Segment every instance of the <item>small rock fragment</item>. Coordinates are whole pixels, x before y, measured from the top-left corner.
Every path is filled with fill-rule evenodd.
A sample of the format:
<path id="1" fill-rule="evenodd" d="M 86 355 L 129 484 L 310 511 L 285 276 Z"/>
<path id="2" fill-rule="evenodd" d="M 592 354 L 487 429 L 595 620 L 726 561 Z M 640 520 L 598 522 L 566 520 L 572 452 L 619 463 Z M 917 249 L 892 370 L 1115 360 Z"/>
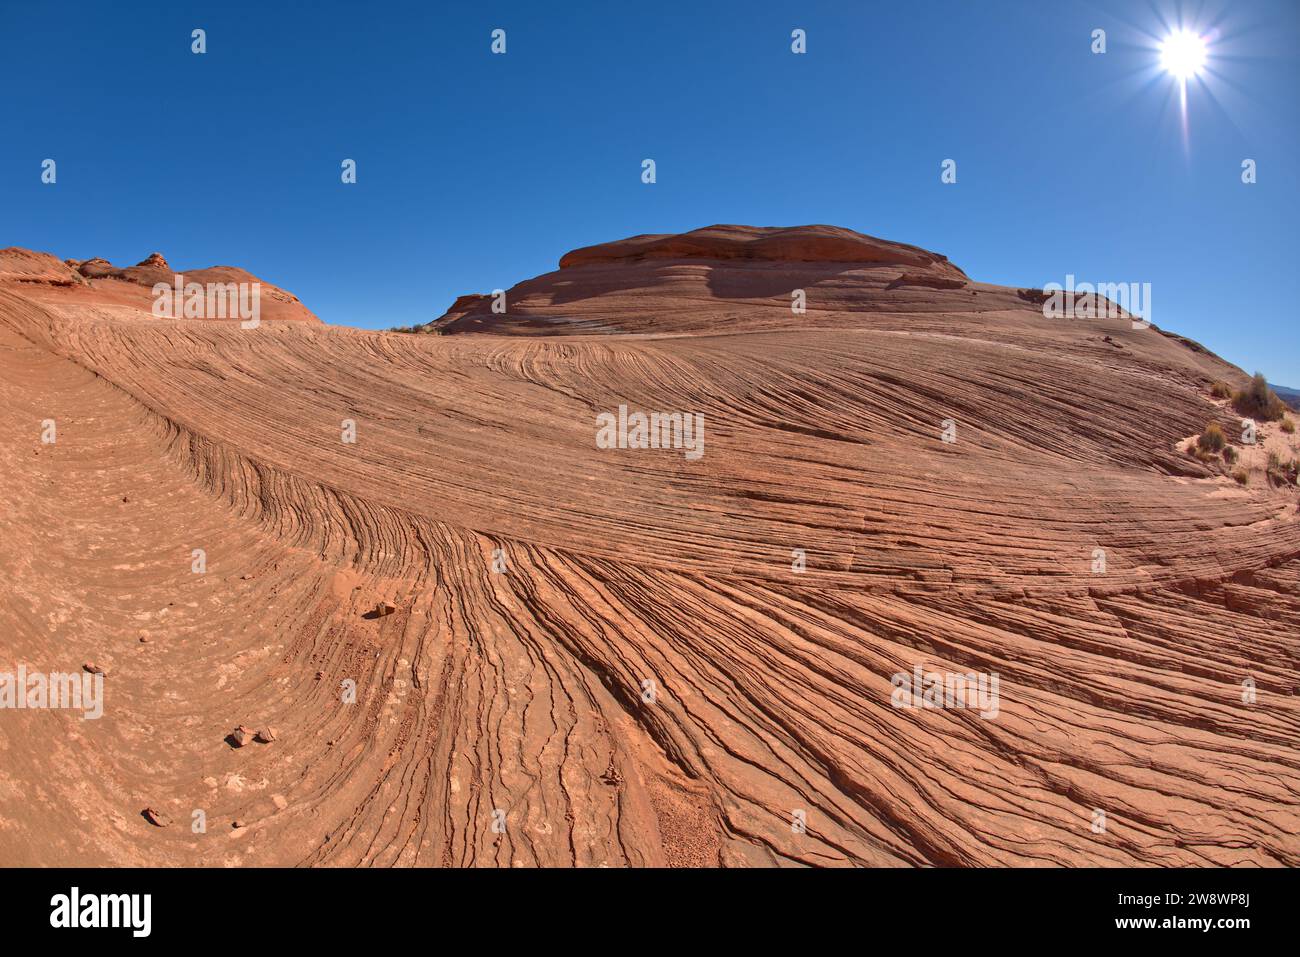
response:
<path id="1" fill-rule="evenodd" d="M 106 674 L 105 670 L 94 663 L 87 662 L 83 664 L 84 671 L 94 674 L 102 675 Z"/>
<path id="2" fill-rule="evenodd" d="M 171 823 L 170 818 L 151 807 L 146 807 L 142 812 L 146 819 L 151 823 L 158 827 L 167 827 Z"/>
<path id="3" fill-rule="evenodd" d="M 233 747 L 239 748 L 245 746 L 253 738 L 254 734 L 251 730 L 241 725 L 236 728 L 228 737 L 229 740 Z"/>
<path id="4" fill-rule="evenodd" d="M 613 786 L 617 786 L 622 784 L 624 780 L 622 773 L 615 764 L 612 754 L 607 768 L 600 778 L 608 785 Z"/>
<path id="5" fill-rule="evenodd" d="M 277 739 L 277 734 L 274 728 L 270 727 L 258 730 L 254 739 L 260 743 L 267 744 L 271 743 Z"/>
<path id="6" fill-rule="evenodd" d="M 386 602 L 379 602 L 374 609 L 374 615 L 376 618 L 383 617 L 393 614 L 397 609 L 393 604 Z"/>

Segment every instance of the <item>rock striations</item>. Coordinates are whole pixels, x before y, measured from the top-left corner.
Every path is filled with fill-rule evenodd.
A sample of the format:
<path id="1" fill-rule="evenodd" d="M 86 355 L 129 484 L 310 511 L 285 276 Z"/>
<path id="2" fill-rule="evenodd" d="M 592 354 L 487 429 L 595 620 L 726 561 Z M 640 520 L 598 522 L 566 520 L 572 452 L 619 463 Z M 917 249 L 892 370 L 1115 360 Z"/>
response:
<path id="1" fill-rule="evenodd" d="M 1244 486 L 1183 448 L 1211 419 L 1239 432 L 1211 383 L 1245 384 L 1244 373 L 1189 341 L 1121 320 L 1051 320 L 1021 291 L 973 282 L 940 255 L 838 229 L 714 227 L 677 236 L 644 236 L 566 254 L 559 270 L 508 289 L 502 314 L 489 297 L 466 297 L 422 336 L 300 323 L 155 321 L 124 291 L 171 271 L 160 256 L 124 271 L 8 249 L 0 261 L 0 569 L 5 669 L 68 673 L 93 660 L 105 673 L 103 718 L 54 709 L 0 711 L 0 860 L 15 864 L 531 866 L 714 865 L 1300 865 L 1300 525 L 1295 492 L 1252 464 Z M 700 416 L 703 455 L 675 448 L 599 447 L 596 424 L 637 413 Z M 987 692 L 979 705 L 902 695 L 918 677 L 968 675 Z M 273 729 L 272 744 L 229 745 L 230 728 Z M 1267 442 L 1292 441 L 1266 422 Z"/>
<path id="2" fill-rule="evenodd" d="M 13 247 L 0 250 L 0 289 L 11 289 L 27 298 L 41 303 L 54 313 L 66 316 L 96 314 L 104 317 L 133 318 L 142 313 L 152 316 L 155 299 L 152 288 L 159 283 L 174 287 L 177 276 L 161 253 L 155 252 L 135 266 L 119 268 L 100 258 L 63 261 L 52 255 Z M 260 318 L 270 321 L 289 320 L 318 323 L 319 319 L 293 295 L 236 267 L 218 266 L 182 272 L 182 285 L 195 284 L 205 288 L 210 284 L 256 284 L 259 288 Z"/>

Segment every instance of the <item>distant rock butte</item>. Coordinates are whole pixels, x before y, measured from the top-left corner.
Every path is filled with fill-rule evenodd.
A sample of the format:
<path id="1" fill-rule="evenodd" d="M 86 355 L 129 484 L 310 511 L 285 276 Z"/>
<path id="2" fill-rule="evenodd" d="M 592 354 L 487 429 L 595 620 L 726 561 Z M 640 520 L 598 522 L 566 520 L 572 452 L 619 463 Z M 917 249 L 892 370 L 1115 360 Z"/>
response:
<path id="1" fill-rule="evenodd" d="M 963 271 L 938 253 L 832 226 L 767 227 L 716 225 L 681 234 L 644 235 L 576 249 L 561 257 L 558 270 L 520 283 L 506 291 L 506 313 L 493 312 L 493 296 L 462 295 L 441 318 L 419 330 L 441 334 L 480 333 L 515 335 L 557 335 L 613 332 L 651 334 L 752 331 L 796 326 L 837 324 L 831 313 L 933 310 L 964 312 L 1014 305 L 1016 290 L 973 284 Z M 802 289 L 809 304 L 806 315 L 790 310 L 795 290 Z M 702 300 L 713 300 L 713 308 L 698 309 Z M 719 313 L 716 305 L 734 307 Z"/>
<path id="2" fill-rule="evenodd" d="M 649 234 L 573 250 L 560 258 L 560 268 L 565 269 L 602 263 L 623 263 L 649 260 L 696 259 L 731 261 L 891 264 L 933 269 L 955 279 L 966 279 L 965 274 L 941 256 L 914 246 L 882 240 L 839 227 L 820 225 L 781 228 L 732 225 L 715 225 L 680 234 Z"/>
<path id="3" fill-rule="evenodd" d="M 11 246 L 0 250 L 0 288 L 10 288 L 55 309 L 73 308 L 81 310 L 98 307 L 106 314 L 122 318 L 141 312 L 153 319 L 153 286 L 158 283 L 173 284 L 177 275 L 182 275 L 184 283 L 260 283 L 260 314 L 263 320 L 320 321 L 296 296 L 239 268 L 222 266 L 175 272 L 161 252 L 154 252 L 136 265 L 123 268 L 97 257 L 84 260 L 62 260 L 51 254 Z"/>
<path id="4" fill-rule="evenodd" d="M 461 295 L 442 317 L 417 330 L 436 334 L 567 335 L 599 333 L 668 334 L 732 333 L 797 328 L 846 328 L 860 325 L 864 317 L 911 316 L 905 325 L 924 324 L 921 313 L 982 319 L 992 314 L 1011 313 L 1041 327 L 1043 292 L 975 282 L 943 255 L 834 226 L 765 227 L 716 225 L 681 234 L 643 235 L 578 249 L 561 256 L 558 270 L 519 283 L 506 292 L 504 313 L 492 295 Z M 806 312 L 792 310 L 796 291 L 802 290 Z"/>

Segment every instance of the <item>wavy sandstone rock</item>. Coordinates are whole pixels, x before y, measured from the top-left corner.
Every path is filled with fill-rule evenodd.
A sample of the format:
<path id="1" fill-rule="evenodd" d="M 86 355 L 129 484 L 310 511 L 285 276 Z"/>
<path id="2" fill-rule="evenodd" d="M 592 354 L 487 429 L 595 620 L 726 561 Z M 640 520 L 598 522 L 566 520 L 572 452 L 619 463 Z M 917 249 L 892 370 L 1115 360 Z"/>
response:
<path id="1" fill-rule="evenodd" d="M 141 312 L 152 319 L 153 288 L 156 283 L 174 284 L 177 276 L 161 253 L 156 252 L 134 266 L 119 269 L 102 258 L 61 261 L 53 255 L 13 247 L 0 250 L 0 290 L 8 288 L 44 305 L 56 314 L 68 316 L 93 314 L 118 318 L 137 317 Z M 236 283 L 258 284 L 261 318 L 268 321 L 291 320 L 318 323 L 319 319 L 293 295 L 236 267 L 217 266 L 182 272 L 183 284 Z"/>
<path id="2" fill-rule="evenodd" d="M 486 300 L 463 298 L 439 331 L 502 333 L 434 338 L 285 322 L 245 331 L 236 324 L 144 320 L 47 294 L 60 262 L 20 257 L 29 278 L 0 283 L 0 532 L 6 666 L 64 672 L 93 659 L 110 672 L 102 720 L 51 710 L 0 711 L 0 859 L 16 864 L 693 865 L 1300 865 L 1300 524 L 1294 488 L 1271 487 L 1257 462 L 1245 487 L 1181 450 L 1209 419 L 1235 424 L 1210 382 L 1245 383 L 1241 371 L 1177 338 L 1124 321 L 1050 321 L 1016 290 L 971 283 L 940 256 L 838 230 L 716 227 L 679 237 L 642 237 L 566 255 L 560 270 L 510 289 L 504 316 Z M 596 447 L 597 417 L 619 410 L 703 415 L 705 451 Z M 999 677 L 995 708 L 897 708 L 896 677 L 916 670 Z M 279 730 L 274 746 L 229 747 L 222 739 L 238 724 Z M 139 808 L 154 808 L 183 826 L 152 828 Z M 791 290 L 806 290 L 807 313 L 791 312 Z M 44 421 L 57 422 L 57 443 L 41 444 Z M 207 833 L 189 828 L 194 809 L 206 811 Z M 1264 424 L 1266 442 L 1293 441 Z"/>

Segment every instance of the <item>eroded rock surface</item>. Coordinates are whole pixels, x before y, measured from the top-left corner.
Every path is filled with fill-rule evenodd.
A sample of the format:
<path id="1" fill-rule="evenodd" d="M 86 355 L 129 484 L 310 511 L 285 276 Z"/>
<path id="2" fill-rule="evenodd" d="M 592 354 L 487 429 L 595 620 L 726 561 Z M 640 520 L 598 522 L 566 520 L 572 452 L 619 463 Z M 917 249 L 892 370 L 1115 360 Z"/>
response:
<path id="1" fill-rule="evenodd" d="M 972 282 L 939 255 L 820 226 L 805 231 L 718 227 L 679 237 L 641 237 L 566 255 L 560 270 L 510 289 L 506 315 L 468 297 L 433 336 L 372 333 L 311 323 L 156 322 L 50 290 L 76 270 L 53 258 L 10 257 L 25 276 L 0 284 L 0 570 L 5 661 L 51 671 L 111 660 L 103 719 L 61 711 L 0 711 L 0 858 L 12 864 L 373 865 L 1300 865 L 1300 525 L 1295 492 L 1253 477 L 1244 487 L 1179 448 L 1210 419 L 1235 424 L 1209 384 L 1245 382 L 1242 372 L 1187 341 L 1123 321 L 1053 321 L 1019 291 Z M 596 447 L 596 417 L 619 409 L 702 414 L 705 451 Z M 999 676 L 997 712 L 895 707 L 896 677 L 916 670 Z M 225 747 L 230 728 L 249 720 L 279 729 L 274 747 Z M 157 829 L 138 812 L 146 806 L 187 826 Z M 212 822 L 203 836 L 188 827 L 194 808 Z M 53 419 L 59 439 L 41 444 L 42 421 Z M 806 291 L 807 313 L 792 312 L 792 290 Z M 368 615 L 387 600 L 401 613 Z"/>

